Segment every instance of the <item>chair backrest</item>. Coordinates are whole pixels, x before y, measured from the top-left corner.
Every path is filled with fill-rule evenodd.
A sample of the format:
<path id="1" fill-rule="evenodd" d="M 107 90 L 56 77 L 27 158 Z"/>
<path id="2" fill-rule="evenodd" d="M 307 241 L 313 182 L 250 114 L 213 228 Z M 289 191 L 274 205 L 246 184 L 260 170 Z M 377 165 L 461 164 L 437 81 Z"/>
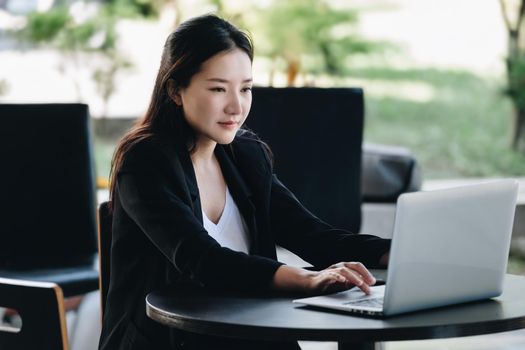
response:
<path id="1" fill-rule="evenodd" d="M 110 276 L 110 259 L 112 235 L 112 216 L 109 209 L 109 202 L 104 202 L 100 204 L 98 211 L 98 221 L 99 225 L 98 236 L 99 258 L 99 286 L 101 302 L 101 315 L 104 316 L 105 309 L 109 286 Z"/>
<path id="2" fill-rule="evenodd" d="M 0 248 L 0 269 L 26 269 L 73 265 L 83 262 L 92 263 L 97 250 L 96 233 L 96 211 L 95 178 L 88 107 L 82 104 L 0 104 L 0 147 L 2 166 L 0 173 L 1 195 L 4 199 L 0 205 L 0 219 L 2 223 L 0 230 L 2 241 Z"/>
<path id="3" fill-rule="evenodd" d="M 31 349 L 54 350 L 65 350 L 69 349 L 62 291 L 56 284 L 44 282 L 37 282 L 0 278 L 0 306 L 16 310 L 22 319 L 21 329 L 17 333 L 12 328 L 0 325 L 0 349 Z"/>
<path id="4" fill-rule="evenodd" d="M 364 108 L 362 90 L 355 88 L 274 88 L 254 87 L 253 92 L 253 103 L 246 125 L 257 133 L 272 149 L 275 159 L 275 172 L 286 186 L 290 189 L 307 208 L 320 218 L 337 227 L 345 228 L 354 232 L 359 232 L 361 217 L 360 207 L 361 203 L 361 152 Z"/>

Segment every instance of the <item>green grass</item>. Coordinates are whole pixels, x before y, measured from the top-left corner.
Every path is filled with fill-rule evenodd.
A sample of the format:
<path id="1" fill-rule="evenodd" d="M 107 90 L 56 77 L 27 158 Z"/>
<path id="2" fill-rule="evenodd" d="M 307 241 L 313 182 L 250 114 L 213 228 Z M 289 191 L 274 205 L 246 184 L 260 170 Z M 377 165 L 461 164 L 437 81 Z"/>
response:
<path id="1" fill-rule="evenodd" d="M 407 81 L 429 85 L 434 93 L 432 98 L 427 101 L 421 102 L 405 98 L 383 97 L 365 93 L 365 142 L 393 144 L 406 146 L 412 150 L 422 165 L 425 178 L 483 177 L 500 176 L 525 176 L 525 155 L 510 150 L 512 107 L 508 99 L 502 95 L 502 83 L 494 79 L 482 78 L 466 71 L 447 71 L 431 69 L 409 70 L 402 71 L 389 69 L 361 69 L 347 72 L 352 77 L 362 79 L 368 82 L 385 81 L 392 83 Z"/>

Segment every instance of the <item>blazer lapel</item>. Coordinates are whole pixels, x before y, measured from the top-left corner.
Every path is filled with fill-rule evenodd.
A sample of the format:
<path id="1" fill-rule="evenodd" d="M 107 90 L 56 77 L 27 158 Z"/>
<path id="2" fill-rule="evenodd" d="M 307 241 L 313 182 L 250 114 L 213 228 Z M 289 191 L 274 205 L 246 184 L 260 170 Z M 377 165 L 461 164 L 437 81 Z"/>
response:
<path id="1" fill-rule="evenodd" d="M 251 241 L 250 248 L 250 253 L 257 253 L 258 241 L 257 227 L 255 217 L 255 213 L 256 209 L 252 200 L 253 193 L 242 177 L 229 153 L 226 147 L 218 144 L 215 149 L 215 154 L 218 160 L 226 182 L 232 196 L 237 206 L 247 225 Z"/>
<path id="2" fill-rule="evenodd" d="M 227 185 L 236 204 L 247 225 L 250 238 L 250 253 L 257 253 L 258 241 L 257 225 L 255 219 L 255 207 L 252 201 L 253 192 L 247 185 L 224 146 L 218 144 L 215 149 L 215 154 L 217 158 Z M 203 223 L 202 210 L 198 186 L 194 169 L 188 152 L 179 152 L 179 160 L 184 173 L 185 180 L 191 200 L 191 203 L 194 214 L 202 224 Z"/>
<path id="3" fill-rule="evenodd" d="M 203 223 L 202 210 L 197 182 L 195 173 L 194 168 L 189 155 L 188 151 L 178 152 L 178 159 L 180 160 L 180 164 L 184 174 L 185 180 L 190 198 L 191 202 L 191 206 L 194 214 L 202 224 Z"/>

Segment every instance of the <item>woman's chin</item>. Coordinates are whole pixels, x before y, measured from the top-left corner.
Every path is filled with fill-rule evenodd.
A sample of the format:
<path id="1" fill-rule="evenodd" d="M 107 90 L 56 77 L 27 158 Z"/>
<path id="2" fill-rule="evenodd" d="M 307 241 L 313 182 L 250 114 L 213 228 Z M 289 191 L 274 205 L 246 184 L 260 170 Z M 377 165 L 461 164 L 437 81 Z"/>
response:
<path id="1" fill-rule="evenodd" d="M 236 133 L 234 132 L 235 133 L 231 133 L 231 135 L 221 135 L 221 136 L 216 138 L 216 142 L 219 144 L 223 145 L 230 144 L 234 140 Z"/>

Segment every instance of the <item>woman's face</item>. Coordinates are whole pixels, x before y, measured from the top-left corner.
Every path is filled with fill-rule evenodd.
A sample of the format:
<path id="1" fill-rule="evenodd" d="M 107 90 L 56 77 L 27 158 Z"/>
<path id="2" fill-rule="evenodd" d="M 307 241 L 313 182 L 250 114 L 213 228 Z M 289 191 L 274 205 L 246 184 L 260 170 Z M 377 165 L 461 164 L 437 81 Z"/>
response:
<path id="1" fill-rule="evenodd" d="M 182 105 L 185 117 L 190 126 L 196 131 L 198 144 L 212 142 L 223 144 L 228 144 L 232 142 L 237 131 L 244 122 L 250 110 L 252 98 L 251 92 L 252 82 L 252 66 L 248 55 L 243 51 L 237 48 L 230 51 L 220 52 L 203 63 L 199 72 L 192 77 L 188 86 L 184 89 L 180 89 L 175 98 L 175 102 Z"/>

